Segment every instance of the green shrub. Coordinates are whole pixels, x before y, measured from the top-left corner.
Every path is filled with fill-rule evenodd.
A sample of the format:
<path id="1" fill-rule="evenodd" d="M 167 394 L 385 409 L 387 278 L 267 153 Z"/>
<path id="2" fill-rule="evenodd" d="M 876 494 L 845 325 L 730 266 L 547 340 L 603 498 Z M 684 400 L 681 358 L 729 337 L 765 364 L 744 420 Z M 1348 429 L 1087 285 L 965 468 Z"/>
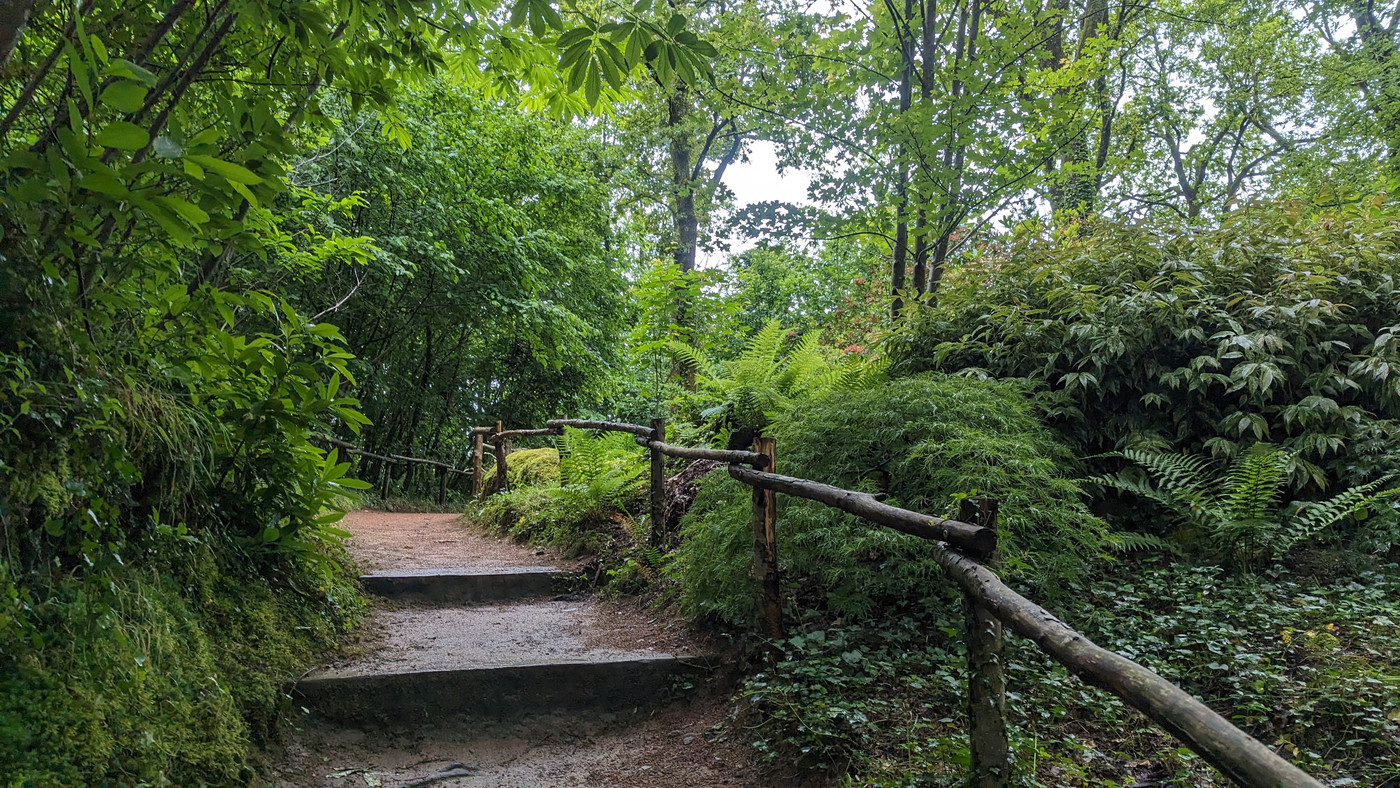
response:
<path id="1" fill-rule="evenodd" d="M 1107 567 L 1091 579 L 1072 581 L 1053 612 L 1099 644 L 1141 662 L 1211 705 L 1254 736 L 1333 785 L 1383 785 L 1400 773 L 1400 639 L 1396 633 L 1392 602 L 1400 592 L 1400 567 L 1371 568 L 1341 579 L 1319 580 L 1273 568 L 1249 576 L 1152 557 Z M 740 692 L 758 719 L 745 718 L 745 731 L 760 753 L 776 762 L 847 771 L 850 786 L 961 786 L 966 784 L 965 670 L 956 597 L 942 611 L 887 616 L 877 623 L 796 622 L 774 666 L 746 680 Z M 1011 635 L 1007 645 L 1008 710 L 1015 785 L 1132 785 L 1135 768 L 1149 765 L 1170 775 L 1170 785 L 1226 785 L 1224 778 L 1112 695 L 1077 680 L 1030 642 Z"/>
<path id="2" fill-rule="evenodd" d="M 1256 441 L 1269 441 L 1293 452 L 1292 485 L 1318 495 L 1369 481 L 1400 467 L 1393 447 L 1400 436 L 1400 365 L 1400 213 L 1394 203 L 1312 213 L 1300 204 L 1257 204 L 1229 213 L 1215 229 L 1187 232 L 1173 227 L 1094 221 L 1073 231 L 1030 229 L 966 262 L 946 279 L 935 306 L 915 308 L 891 346 L 893 375 L 932 370 L 998 378 L 1028 378 L 1041 387 L 1049 422 L 1090 455 L 1136 447 L 1236 457 Z"/>
<path id="3" fill-rule="evenodd" d="M 533 449 L 522 449 L 511 452 L 508 456 L 507 477 L 511 487 L 525 487 L 558 484 L 560 480 L 560 457 L 557 449 L 549 447 Z M 493 489 L 497 470 L 494 461 L 488 456 L 484 468 L 483 478 L 486 489 Z"/>
<path id="4" fill-rule="evenodd" d="M 21 583 L 10 563 L 0 560 L 0 773 L 0 785 L 60 786 L 90 784 L 244 784 L 254 775 L 249 761 L 255 747 L 266 743 L 286 705 L 284 688 L 356 618 L 360 603 L 352 578 L 346 573 L 329 574 L 262 549 L 253 555 L 231 544 L 184 543 L 175 536 L 135 562 L 84 574 L 63 574 Z"/>
<path id="5" fill-rule="evenodd" d="M 640 528 L 626 512 L 628 499 L 641 489 L 642 453 L 628 434 L 613 433 L 593 434 L 567 427 L 555 450 L 534 450 L 554 453 L 559 471 L 554 481 L 540 486 L 522 486 L 489 497 L 473 511 L 477 520 L 495 532 L 523 541 L 550 546 L 569 556 L 607 552 L 620 533 L 631 535 Z M 515 479 L 514 467 L 508 463 L 508 473 Z M 510 454 L 511 463 L 522 451 Z M 567 483 L 558 486 L 560 477 Z"/>
<path id="6" fill-rule="evenodd" d="M 779 471 L 851 489 L 888 494 L 887 503 L 933 514 L 950 514 L 958 496 L 977 492 L 1000 500 L 1001 549 L 1007 576 L 1039 585 L 1049 593 L 1060 580 L 1077 576 L 1107 543 L 1105 529 L 1084 507 L 1078 486 L 1065 475 L 1077 466 L 1067 448 L 1035 420 L 1022 389 L 1012 384 L 930 375 L 894 381 L 868 390 L 837 391 L 806 402 L 775 428 Z M 835 614 L 859 619 L 886 602 L 931 599 L 930 588 L 943 580 L 928 542 L 872 525 L 819 503 L 780 498 L 779 555 L 788 577 L 802 583 Z M 751 614 L 749 495 L 746 489 L 717 472 L 708 476 L 684 522 L 679 564 L 685 609 L 690 613 L 746 624 Z"/>

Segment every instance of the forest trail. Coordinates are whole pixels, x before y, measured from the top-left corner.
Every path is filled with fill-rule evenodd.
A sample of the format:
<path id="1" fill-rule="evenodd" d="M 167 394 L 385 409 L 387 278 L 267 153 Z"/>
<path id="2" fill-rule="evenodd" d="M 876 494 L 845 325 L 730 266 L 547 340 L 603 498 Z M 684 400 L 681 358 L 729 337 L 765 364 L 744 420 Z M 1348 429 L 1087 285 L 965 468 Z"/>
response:
<path id="1" fill-rule="evenodd" d="M 347 653 L 302 678 L 295 693 L 298 712 L 289 741 L 271 756 L 265 772 L 273 785 L 357 788 L 364 786 L 698 786 L 757 784 L 743 748 L 708 731 L 728 711 L 724 695 L 703 692 L 671 702 L 673 683 L 702 683 L 704 668 L 690 634 L 629 601 L 602 599 L 575 591 L 582 565 L 481 534 L 455 514 L 354 512 L 344 520 L 350 552 L 366 573 L 361 579 L 375 598 L 360 641 Z"/>

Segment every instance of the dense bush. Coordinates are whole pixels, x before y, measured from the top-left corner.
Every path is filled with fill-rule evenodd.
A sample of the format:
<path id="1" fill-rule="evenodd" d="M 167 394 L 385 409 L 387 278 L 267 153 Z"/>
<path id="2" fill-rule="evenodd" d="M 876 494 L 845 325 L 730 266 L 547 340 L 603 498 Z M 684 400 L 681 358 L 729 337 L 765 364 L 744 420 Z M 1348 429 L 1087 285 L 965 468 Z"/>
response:
<path id="1" fill-rule="evenodd" d="M 525 487 L 558 484 L 560 480 L 560 457 L 557 449 L 546 447 L 533 449 L 523 449 L 511 452 L 508 457 L 507 476 L 509 487 Z M 484 465 L 483 483 L 486 489 L 491 490 L 496 488 L 497 467 L 488 450 Z"/>
<path id="2" fill-rule="evenodd" d="M 1076 464 L 1068 449 L 1035 421 L 1022 389 L 1011 384 L 926 374 L 862 390 L 838 391 L 810 400 L 774 427 L 780 472 L 873 493 L 887 493 L 889 503 L 933 514 L 949 514 L 959 495 L 979 493 L 1000 499 L 1001 548 L 1007 575 L 1053 590 L 1052 582 L 1076 576 L 1106 543 L 1103 525 L 1085 509 L 1078 486 L 1067 477 Z M 859 617 L 890 601 L 931 599 L 930 587 L 943 578 L 926 542 L 875 526 L 820 504 L 784 499 L 779 516 L 779 554 L 786 573 L 837 615 Z M 752 612 L 749 490 L 715 472 L 706 479 L 684 523 L 679 568 L 688 613 L 747 623 Z"/>
<path id="3" fill-rule="evenodd" d="M 20 586 L 10 563 L 0 560 L 0 774 L 3 785 L 57 786 L 91 784 L 243 784 L 253 776 L 254 748 L 267 742 L 286 707 L 285 687 L 356 618 L 360 603 L 350 574 L 309 571 L 304 564 L 262 548 L 198 541 L 182 530 L 165 528 L 161 537 L 128 554 L 135 561 L 82 575 L 56 575 L 46 584 L 31 580 Z"/>
<path id="4" fill-rule="evenodd" d="M 1295 488 L 1312 487 L 1312 494 L 1369 481 L 1396 468 L 1400 381 L 1400 212 L 1393 203 L 1313 213 L 1299 204 L 1252 205 L 1227 215 L 1216 229 L 1197 231 L 1095 220 L 1072 230 L 1025 230 L 951 272 L 934 306 L 911 309 L 910 319 L 891 345 L 894 375 L 933 370 L 999 378 L 1029 378 L 1041 387 L 1049 421 L 1089 455 L 1124 448 L 1161 448 L 1233 458 L 1255 441 L 1267 440 L 1296 453 L 1291 473 Z"/>

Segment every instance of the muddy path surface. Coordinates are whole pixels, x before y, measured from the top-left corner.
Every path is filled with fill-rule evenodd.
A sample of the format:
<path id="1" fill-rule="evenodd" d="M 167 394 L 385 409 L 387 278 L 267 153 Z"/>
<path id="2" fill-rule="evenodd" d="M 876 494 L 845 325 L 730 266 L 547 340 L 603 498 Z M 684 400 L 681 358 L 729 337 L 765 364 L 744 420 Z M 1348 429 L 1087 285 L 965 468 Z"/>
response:
<path id="1" fill-rule="evenodd" d="M 270 751 L 263 775 L 268 785 L 348 788 L 428 786 L 691 786 L 762 785 L 748 749 L 717 728 L 729 711 L 727 688 L 703 677 L 692 682 L 697 687 L 666 702 L 607 709 L 531 708 L 499 717 L 443 711 L 412 722 L 396 719 L 331 720 L 316 712 L 296 711 L 284 743 Z M 703 653 L 708 647 L 687 627 L 632 600 L 607 600 L 573 590 L 551 596 L 471 605 L 421 605 L 376 598 L 357 642 L 314 672 L 321 677 L 431 676 L 437 671 L 523 665 L 662 658 Z M 454 514 L 354 512 L 343 521 L 351 554 L 366 573 L 435 571 L 479 573 L 578 569 L 580 564 L 486 535 Z"/>

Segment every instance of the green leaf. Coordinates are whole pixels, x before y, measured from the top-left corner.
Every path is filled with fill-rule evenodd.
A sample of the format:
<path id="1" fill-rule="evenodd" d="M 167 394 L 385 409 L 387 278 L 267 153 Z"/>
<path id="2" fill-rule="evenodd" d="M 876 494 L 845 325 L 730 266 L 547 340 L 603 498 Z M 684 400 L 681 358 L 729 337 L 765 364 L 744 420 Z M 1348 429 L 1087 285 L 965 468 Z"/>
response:
<path id="1" fill-rule="evenodd" d="M 117 58 L 112 60 L 106 69 L 106 74 L 111 77 L 124 78 L 134 80 L 149 87 L 154 86 L 157 76 L 148 70 L 128 60 Z"/>
<path id="2" fill-rule="evenodd" d="M 111 85 L 103 91 L 100 101 L 104 104 L 125 113 L 133 113 L 139 111 L 143 105 L 149 90 L 135 81 L 121 80 Z"/>
<path id="3" fill-rule="evenodd" d="M 139 150 L 151 140 L 146 130 L 132 123 L 125 121 L 114 121 L 105 127 L 95 138 L 96 143 L 105 147 L 127 150 Z"/>
<path id="4" fill-rule="evenodd" d="M 216 158 L 211 156 L 191 154 L 184 157 L 186 161 L 193 162 L 206 170 L 217 173 L 235 184 L 254 185 L 262 183 L 263 179 L 243 166 Z"/>
<path id="5" fill-rule="evenodd" d="M 192 224 L 197 226 L 209 221 L 209 215 L 198 207 L 179 197 L 160 195 L 152 199 Z"/>
<path id="6" fill-rule="evenodd" d="M 677 12 L 672 15 L 668 21 L 666 26 L 666 30 L 669 35 L 675 36 L 686 27 L 687 19 L 683 14 Z"/>
<path id="7" fill-rule="evenodd" d="M 589 63 L 584 81 L 585 98 L 590 108 L 595 107 L 600 96 L 602 87 L 601 69 L 595 59 Z"/>
<path id="8" fill-rule="evenodd" d="M 80 186 L 90 191 L 124 199 L 130 196 L 130 191 L 124 183 L 114 175 L 108 172 L 97 171 L 84 174 L 79 183 Z"/>

